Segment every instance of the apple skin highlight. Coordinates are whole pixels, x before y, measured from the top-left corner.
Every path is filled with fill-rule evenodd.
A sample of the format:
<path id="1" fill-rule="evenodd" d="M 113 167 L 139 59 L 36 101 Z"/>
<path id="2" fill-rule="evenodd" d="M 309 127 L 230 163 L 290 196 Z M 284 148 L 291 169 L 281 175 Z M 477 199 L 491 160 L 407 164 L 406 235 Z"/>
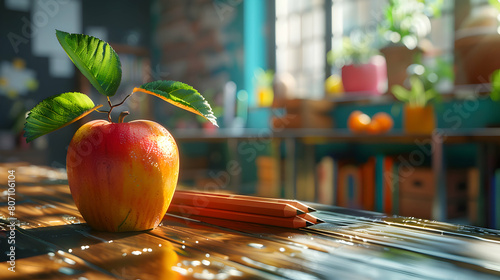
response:
<path id="1" fill-rule="evenodd" d="M 164 127 L 157 123 L 145 120 L 141 120 L 124 123 L 111 123 L 105 120 L 95 120 L 87 123 L 78 129 L 70 143 L 67 154 L 67 167 L 68 181 L 73 198 L 76 205 L 86 222 L 93 228 L 97 230 L 115 232 L 148 230 L 158 226 L 169 206 L 177 184 L 179 169 L 179 155 L 177 146 L 173 137 Z"/>

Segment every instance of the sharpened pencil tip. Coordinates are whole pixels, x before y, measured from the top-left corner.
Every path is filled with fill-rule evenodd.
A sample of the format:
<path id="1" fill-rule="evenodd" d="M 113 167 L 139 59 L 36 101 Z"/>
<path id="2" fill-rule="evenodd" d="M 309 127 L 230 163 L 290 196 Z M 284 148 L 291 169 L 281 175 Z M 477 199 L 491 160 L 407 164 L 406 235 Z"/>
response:
<path id="1" fill-rule="evenodd" d="M 316 217 L 316 222 L 319 223 L 325 223 L 325 221 L 321 219 L 317 218 Z"/>
<path id="2" fill-rule="evenodd" d="M 313 212 L 317 211 L 317 210 L 313 208 L 308 206 L 309 207 L 307 207 L 309 212 Z"/>
<path id="3" fill-rule="evenodd" d="M 306 222 L 306 227 L 314 225 L 314 223 L 307 221 Z"/>
<path id="4" fill-rule="evenodd" d="M 307 213 L 299 209 L 296 210 L 297 215 L 301 215 Z"/>

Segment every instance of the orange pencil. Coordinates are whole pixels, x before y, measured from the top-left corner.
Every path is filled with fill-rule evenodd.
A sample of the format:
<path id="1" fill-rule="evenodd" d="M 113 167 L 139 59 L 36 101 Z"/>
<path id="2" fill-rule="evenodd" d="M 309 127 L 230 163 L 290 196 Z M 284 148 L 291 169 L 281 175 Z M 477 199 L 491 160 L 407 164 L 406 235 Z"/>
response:
<path id="1" fill-rule="evenodd" d="M 308 213 L 303 213 L 305 214 L 301 214 L 297 216 L 300 217 L 314 224 L 324 223 L 325 221 L 314 216 Z"/>
<path id="2" fill-rule="evenodd" d="M 175 204 L 192 206 L 196 207 L 217 209 L 256 214 L 280 217 L 291 217 L 306 213 L 290 205 L 281 202 L 258 200 L 253 200 L 236 197 L 227 197 L 196 193 L 194 194 L 187 192 L 175 192 L 172 201 Z"/>
<path id="3" fill-rule="evenodd" d="M 191 215 L 209 217 L 237 221 L 245 222 L 291 228 L 299 228 L 313 225 L 314 224 L 298 216 L 292 217 L 277 217 L 253 214 L 238 212 L 234 212 L 222 210 L 190 206 L 183 205 L 171 204 L 167 212 L 178 214 L 189 217 Z"/>
<path id="4" fill-rule="evenodd" d="M 296 200 L 283 199 L 273 198 L 259 197 L 243 195 L 231 194 L 211 193 L 207 192 L 191 191 L 181 191 L 179 190 L 175 192 L 178 193 L 188 193 L 202 195 L 207 195 L 225 197 L 229 197 L 240 198 L 249 200 L 268 201 L 284 203 L 288 204 L 306 213 L 313 212 L 317 210 Z"/>

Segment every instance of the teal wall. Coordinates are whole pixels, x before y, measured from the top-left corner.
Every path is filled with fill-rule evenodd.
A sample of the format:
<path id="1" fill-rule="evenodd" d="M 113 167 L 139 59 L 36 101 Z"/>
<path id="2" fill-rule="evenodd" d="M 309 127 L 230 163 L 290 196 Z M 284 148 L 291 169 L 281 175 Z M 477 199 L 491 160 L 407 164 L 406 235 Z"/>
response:
<path id="1" fill-rule="evenodd" d="M 492 101 L 488 96 L 482 96 L 476 100 L 458 100 L 444 103 L 436 108 L 437 124 L 439 128 L 465 129 L 474 128 L 500 126 L 500 103 Z"/>
<path id="2" fill-rule="evenodd" d="M 244 76 L 245 74 L 244 86 L 249 95 L 249 103 L 250 107 L 255 106 L 256 102 L 254 87 L 254 71 L 259 68 L 266 69 L 268 64 L 267 62 L 266 35 L 266 0 L 252 0 L 250 1 L 244 1 L 244 41 L 245 61 Z"/>

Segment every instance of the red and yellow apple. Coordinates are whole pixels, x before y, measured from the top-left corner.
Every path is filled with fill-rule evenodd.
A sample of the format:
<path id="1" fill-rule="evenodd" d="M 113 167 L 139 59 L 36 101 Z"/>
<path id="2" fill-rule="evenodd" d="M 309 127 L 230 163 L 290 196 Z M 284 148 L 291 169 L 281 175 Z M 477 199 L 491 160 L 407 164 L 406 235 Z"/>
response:
<path id="1" fill-rule="evenodd" d="M 177 183 L 179 171 L 179 158 L 178 149 L 174 139 L 164 127 L 157 123 L 145 120 L 132 121 L 127 123 L 111 123 L 105 120 L 95 120 L 87 123 L 80 127 L 72 139 L 67 152 L 67 167 L 68 181 L 73 198 L 76 205 L 86 222 L 94 229 L 113 232 L 146 230 L 154 228 L 160 223 L 171 201 Z"/>

